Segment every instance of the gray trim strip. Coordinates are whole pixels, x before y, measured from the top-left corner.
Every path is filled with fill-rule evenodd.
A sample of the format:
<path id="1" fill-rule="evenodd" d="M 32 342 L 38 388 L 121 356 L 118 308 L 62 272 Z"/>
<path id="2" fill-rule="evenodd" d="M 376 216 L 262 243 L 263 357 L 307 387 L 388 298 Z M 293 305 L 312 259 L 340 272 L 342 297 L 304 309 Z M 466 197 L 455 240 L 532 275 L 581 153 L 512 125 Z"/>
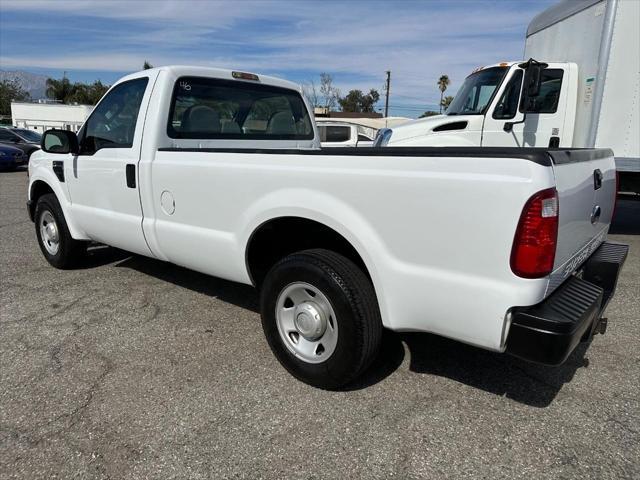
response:
<path id="1" fill-rule="evenodd" d="M 640 172 L 640 157 L 615 157 L 617 171 L 622 172 Z"/>
<path id="2" fill-rule="evenodd" d="M 308 155 L 341 156 L 402 157 L 465 157 L 488 158 L 523 159 L 545 166 L 584 162 L 605 158 L 614 157 L 611 149 L 585 149 L 581 148 L 563 149 L 504 147 L 389 147 L 369 148 L 333 147 L 318 149 L 277 149 L 255 148 L 199 148 L 170 147 L 157 149 L 161 152 L 234 153 L 266 155 Z"/>
<path id="3" fill-rule="evenodd" d="M 580 12 L 596 4 L 606 0 L 565 0 L 545 10 L 536 16 L 529 24 L 526 35 L 528 37 L 552 25 Z"/>
<path id="4" fill-rule="evenodd" d="M 599 160 L 605 158 L 613 158 L 615 153 L 610 149 L 563 149 L 565 150 L 560 149 L 556 150 L 549 150 L 549 154 L 553 160 L 553 164 L 558 165 L 573 163 L 585 162 L 595 160 Z"/>
<path id="5" fill-rule="evenodd" d="M 549 153 L 549 149 L 541 148 L 497 147 L 380 147 L 374 148 L 332 147 L 317 149 L 296 149 L 240 148 L 196 148 L 171 147 L 157 149 L 161 152 L 184 152 L 233 153 L 267 155 L 305 155 L 340 156 L 349 157 L 360 156 L 383 157 L 463 157 L 486 158 L 524 159 L 545 166 L 551 166 L 552 162 Z"/>

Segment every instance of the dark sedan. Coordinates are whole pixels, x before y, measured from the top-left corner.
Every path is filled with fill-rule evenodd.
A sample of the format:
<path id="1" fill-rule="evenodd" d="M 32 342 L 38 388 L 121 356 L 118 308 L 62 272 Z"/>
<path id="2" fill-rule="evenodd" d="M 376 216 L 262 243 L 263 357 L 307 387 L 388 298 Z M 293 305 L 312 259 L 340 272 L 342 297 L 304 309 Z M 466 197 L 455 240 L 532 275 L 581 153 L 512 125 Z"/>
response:
<path id="1" fill-rule="evenodd" d="M 28 163 L 28 158 L 21 149 L 11 146 L 4 144 L 0 144 L 0 170 L 13 170 L 20 166 L 24 165 Z"/>
<path id="2" fill-rule="evenodd" d="M 7 144 L 23 151 L 27 160 L 33 152 L 40 148 L 41 134 L 27 129 L 10 127 L 0 127 L 0 143 Z"/>

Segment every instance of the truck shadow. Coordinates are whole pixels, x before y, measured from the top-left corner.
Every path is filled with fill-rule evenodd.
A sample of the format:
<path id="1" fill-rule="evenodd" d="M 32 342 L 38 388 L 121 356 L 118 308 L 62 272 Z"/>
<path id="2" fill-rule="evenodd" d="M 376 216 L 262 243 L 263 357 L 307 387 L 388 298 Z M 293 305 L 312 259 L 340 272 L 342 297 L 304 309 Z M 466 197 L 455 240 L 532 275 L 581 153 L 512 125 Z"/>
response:
<path id="1" fill-rule="evenodd" d="M 616 211 L 610 227 L 609 233 L 614 234 L 640 235 L 640 195 L 619 195 L 617 199 Z"/>
<path id="2" fill-rule="evenodd" d="M 213 297 L 254 312 L 259 312 L 259 304 L 257 292 L 253 287 L 221 279 L 200 273 L 169 263 L 141 256 L 133 255 L 118 263 L 114 266 L 133 269 L 137 271 L 174 284 L 180 287 L 189 289 L 198 293 Z"/>
<path id="3" fill-rule="evenodd" d="M 74 268 L 79 269 L 90 269 L 105 265 L 131 257 L 131 253 L 115 248 L 100 244 L 90 244 L 86 251 L 85 255 L 81 262 Z"/>
<path id="4" fill-rule="evenodd" d="M 399 369 L 405 361 L 405 356 L 409 357 L 409 370 L 415 373 L 442 377 L 535 407 L 546 407 L 551 403 L 565 383 L 571 381 L 577 369 L 588 366 L 588 360 L 584 356 L 587 346 L 581 343 L 564 365 L 557 367 L 548 367 L 532 364 L 507 355 L 487 351 L 431 334 L 417 333 L 396 333 L 385 330 L 380 354 L 373 364 L 359 380 L 343 389 L 349 391 L 360 390 L 379 383 Z M 232 304 L 259 313 L 258 293 L 252 287 L 216 278 L 157 260 L 134 255 L 123 259 L 114 265 L 119 268 L 128 268 L 196 292 L 215 297 Z M 102 253 L 104 259 L 110 258 L 107 253 Z"/>
<path id="5" fill-rule="evenodd" d="M 401 333 L 385 332 L 383 343 L 382 354 L 370 369 L 359 382 L 349 387 L 349 390 L 365 388 L 378 382 L 404 364 L 405 353 L 409 356 L 408 367 L 411 372 L 442 377 L 497 395 L 506 397 L 523 404 L 534 407 L 543 408 L 551 404 L 565 383 L 570 382 L 579 368 L 587 368 L 590 362 L 585 356 L 588 347 L 586 343 L 580 344 L 564 364 L 558 367 L 549 367 L 530 363 L 508 355 L 484 350 L 435 335 L 424 333 Z"/>

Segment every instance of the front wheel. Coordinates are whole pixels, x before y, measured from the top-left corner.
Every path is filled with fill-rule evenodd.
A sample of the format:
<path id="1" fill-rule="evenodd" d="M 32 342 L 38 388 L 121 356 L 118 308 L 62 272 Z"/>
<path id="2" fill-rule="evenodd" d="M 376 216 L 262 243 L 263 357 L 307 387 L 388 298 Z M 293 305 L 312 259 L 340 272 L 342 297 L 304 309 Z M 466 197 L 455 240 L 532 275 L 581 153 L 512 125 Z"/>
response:
<path id="1" fill-rule="evenodd" d="M 333 389 L 343 386 L 362 374 L 375 358 L 381 341 L 382 324 L 373 285 L 361 269 L 348 259 L 336 253 L 321 249 L 313 249 L 292 254 L 279 261 L 268 273 L 262 286 L 261 297 L 262 325 L 271 349 L 284 367 L 296 377 L 306 383 L 320 388 Z"/>
<path id="2" fill-rule="evenodd" d="M 45 194 L 38 199 L 35 210 L 35 226 L 36 234 L 40 248 L 46 260 L 53 266 L 60 269 L 67 269 L 75 266 L 85 251 L 86 243 L 72 238 L 58 200 L 54 194 Z"/>

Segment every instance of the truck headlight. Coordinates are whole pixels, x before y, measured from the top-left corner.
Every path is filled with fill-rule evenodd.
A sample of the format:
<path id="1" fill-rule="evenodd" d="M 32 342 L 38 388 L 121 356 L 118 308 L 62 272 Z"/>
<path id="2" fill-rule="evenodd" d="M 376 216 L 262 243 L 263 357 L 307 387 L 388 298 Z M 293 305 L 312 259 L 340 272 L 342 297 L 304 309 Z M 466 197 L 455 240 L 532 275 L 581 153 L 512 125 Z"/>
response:
<path id="1" fill-rule="evenodd" d="M 384 128 L 379 130 L 373 143 L 373 147 L 382 147 L 386 146 L 389 142 L 393 132 L 390 128 Z"/>

